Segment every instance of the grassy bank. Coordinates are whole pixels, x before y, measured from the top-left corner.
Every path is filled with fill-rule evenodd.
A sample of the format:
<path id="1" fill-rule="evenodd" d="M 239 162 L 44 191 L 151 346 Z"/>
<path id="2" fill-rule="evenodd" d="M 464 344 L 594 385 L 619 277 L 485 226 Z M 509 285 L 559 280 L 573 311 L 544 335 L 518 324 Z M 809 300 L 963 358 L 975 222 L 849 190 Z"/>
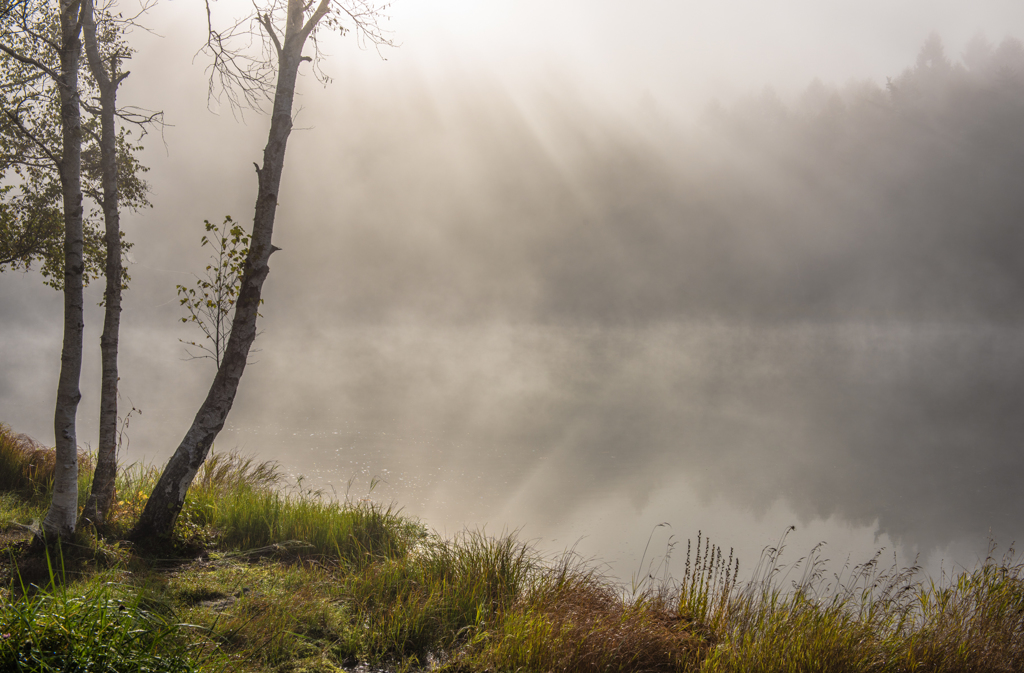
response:
<path id="1" fill-rule="evenodd" d="M 748 580 L 736 560 L 701 536 L 688 548 L 683 576 L 621 588 L 572 555 L 548 559 L 512 534 L 493 537 L 470 531 L 444 540 L 395 508 L 368 502 L 337 502 L 316 492 L 284 489 L 274 463 L 259 463 L 235 454 L 215 454 L 196 479 L 172 544 L 160 551 L 135 549 L 121 540 L 143 506 L 157 475 L 152 468 L 133 466 L 121 471 L 111 523 L 102 530 L 86 529 L 51 557 L 30 554 L 26 530 L 46 512 L 53 453 L 0 425 L 0 670 L 63 671 L 266 671 L 320 673 L 354 669 L 484 671 L 1024 671 L 1024 574 L 1011 554 L 937 583 L 920 578 L 913 569 L 883 568 L 877 558 L 830 579 L 812 557 L 787 574 L 779 565 L 781 548 L 767 550 Z"/>

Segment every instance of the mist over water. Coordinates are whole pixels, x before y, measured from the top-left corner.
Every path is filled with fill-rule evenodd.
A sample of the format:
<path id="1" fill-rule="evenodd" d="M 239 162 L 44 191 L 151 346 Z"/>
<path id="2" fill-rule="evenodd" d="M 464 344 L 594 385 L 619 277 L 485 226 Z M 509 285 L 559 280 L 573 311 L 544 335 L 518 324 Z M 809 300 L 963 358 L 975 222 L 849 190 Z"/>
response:
<path id="1" fill-rule="evenodd" d="M 913 551 L 929 552 L 966 539 L 981 544 L 989 532 L 1001 541 L 1014 536 L 1022 513 L 1013 495 L 1021 466 L 1013 447 L 1020 428 L 1021 330 L 856 325 L 787 327 L 749 331 L 725 327 L 680 325 L 647 330 L 528 329 L 501 327 L 409 331 L 390 329 L 332 333 L 328 338 L 346 365 L 322 368 L 318 357 L 296 356 L 278 377 L 267 368 L 257 376 L 271 390 L 290 377 L 313 384 L 290 400 L 266 400 L 247 409 L 254 417 L 281 419 L 281 428 L 236 426 L 236 441 L 263 454 L 285 445 L 291 469 L 339 489 L 353 475 L 364 489 L 370 476 L 381 476 L 380 492 L 433 521 L 522 524 L 536 531 L 558 531 L 568 521 L 584 520 L 611 498 L 621 501 L 613 519 L 623 530 L 639 526 L 644 533 L 662 520 L 689 519 L 687 511 L 649 509 L 665 493 L 708 510 L 711 520 L 696 523 L 722 537 L 734 534 L 714 503 L 756 519 L 780 503 L 794 515 L 793 524 L 829 520 L 879 533 Z M 775 537 L 780 528 L 758 533 Z"/>
<path id="2" fill-rule="evenodd" d="M 877 547 L 898 549 L 901 561 L 972 563 L 990 535 L 1004 548 L 1021 535 L 1024 421 L 1024 193 L 1018 187 L 1024 164 L 1024 50 L 1017 41 L 975 42 L 948 50 L 933 41 L 884 81 L 811 82 L 792 97 L 761 89 L 725 102 L 707 101 L 686 121 L 655 96 L 607 108 L 558 72 L 524 93 L 471 69 L 446 81 L 399 65 L 382 81 L 345 69 L 342 86 L 312 92 L 291 139 L 260 338 L 218 447 L 278 460 L 292 477 L 339 496 L 370 497 L 395 503 L 439 530 L 519 528 L 550 553 L 575 545 L 628 581 L 655 526 L 666 520 L 679 539 L 709 533 L 718 544 L 736 547 L 748 570 L 789 524 L 797 524 L 794 557 L 824 538 L 838 559 L 866 560 Z M 152 154 L 155 209 L 129 224 L 137 248 L 122 325 L 122 409 L 135 405 L 124 459 L 163 462 L 183 435 L 214 372 L 208 362 L 183 362 L 182 340 L 199 336 L 181 318 L 174 288 L 206 263 L 198 244 L 203 219 L 247 221 L 255 182 L 236 146 L 258 159 L 263 121 L 243 127 L 221 117 Z M 52 442 L 52 400 L 59 360 L 60 298 L 32 275 L 0 276 L 0 422 Z M 92 349 L 84 373 L 79 443 L 94 441 L 99 348 Z M 87 343 L 98 344 L 98 308 L 87 315 Z M 668 532 L 658 528 L 654 546 L 663 548 Z"/>

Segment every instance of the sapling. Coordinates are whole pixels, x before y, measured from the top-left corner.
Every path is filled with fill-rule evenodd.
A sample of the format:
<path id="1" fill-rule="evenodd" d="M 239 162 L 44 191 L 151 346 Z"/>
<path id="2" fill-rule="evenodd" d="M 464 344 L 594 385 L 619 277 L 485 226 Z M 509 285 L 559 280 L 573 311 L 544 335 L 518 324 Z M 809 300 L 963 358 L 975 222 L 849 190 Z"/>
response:
<path id="1" fill-rule="evenodd" d="M 225 216 L 224 221 L 219 227 L 208 221 L 204 221 L 206 234 L 201 237 L 201 245 L 213 247 L 210 263 L 205 268 L 203 275 L 196 275 L 196 287 L 176 286 L 180 304 L 188 313 L 179 320 L 184 323 L 195 323 L 202 331 L 208 343 L 179 339 L 182 343 L 200 350 L 202 355 L 187 351 L 191 359 L 212 359 L 219 369 L 230 332 L 232 319 L 231 314 L 238 296 L 241 278 L 250 242 L 250 235 L 229 216 Z"/>

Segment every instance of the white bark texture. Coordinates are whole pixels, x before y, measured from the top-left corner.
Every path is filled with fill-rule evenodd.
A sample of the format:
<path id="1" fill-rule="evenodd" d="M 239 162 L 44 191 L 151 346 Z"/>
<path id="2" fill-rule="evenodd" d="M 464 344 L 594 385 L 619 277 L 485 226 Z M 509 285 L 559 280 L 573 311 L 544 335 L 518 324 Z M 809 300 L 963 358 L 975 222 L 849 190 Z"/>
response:
<path id="1" fill-rule="evenodd" d="M 101 127 L 100 145 L 106 252 L 105 266 L 104 325 L 101 337 L 101 393 L 97 461 L 90 495 L 83 510 L 82 517 L 96 525 L 103 524 L 114 497 L 117 465 L 117 419 L 118 349 L 122 286 L 122 259 L 119 223 L 119 202 L 115 115 L 117 87 L 128 73 L 119 73 L 118 58 L 111 57 L 109 74 L 101 58 L 97 41 L 94 5 L 93 0 L 85 0 L 83 34 L 88 65 L 100 91 Z"/>
<path id="2" fill-rule="evenodd" d="M 83 303 L 83 200 L 81 185 L 81 148 L 82 136 L 78 82 L 78 73 L 81 50 L 81 0 L 61 0 L 60 80 L 58 84 L 61 103 L 62 142 L 63 150 L 60 163 L 65 227 L 64 332 L 54 425 L 56 449 L 56 461 L 52 502 L 42 525 L 45 535 L 67 537 L 74 533 L 77 519 L 78 490 L 77 485 L 78 474 L 76 424 L 77 407 L 81 396 L 79 388 L 82 359 L 84 322 Z"/>
<path id="3" fill-rule="evenodd" d="M 257 167 L 258 189 L 250 248 L 242 278 L 230 335 L 218 371 L 207 396 L 185 436 L 166 466 L 131 535 L 135 540 L 169 539 L 191 482 L 205 459 L 231 408 L 245 367 L 250 347 L 256 336 L 256 323 L 263 284 L 269 272 L 269 258 L 276 249 L 271 242 L 287 142 L 292 126 L 292 111 L 298 67 L 302 59 L 302 48 L 312 30 L 329 9 L 328 0 L 322 0 L 307 20 L 303 0 L 288 0 L 288 13 L 285 34 L 278 50 L 278 75 L 269 134 L 262 167 Z"/>

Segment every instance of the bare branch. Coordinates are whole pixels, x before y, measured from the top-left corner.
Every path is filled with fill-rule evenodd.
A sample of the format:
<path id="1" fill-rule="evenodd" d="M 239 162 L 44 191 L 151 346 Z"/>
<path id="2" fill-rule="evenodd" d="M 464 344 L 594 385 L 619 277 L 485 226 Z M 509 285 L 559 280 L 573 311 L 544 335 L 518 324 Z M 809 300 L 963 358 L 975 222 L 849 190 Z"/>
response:
<path id="1" fill-rule="evenodd" d="M 123 108 L 119 108 L 115 113 L 118 118 L 125 122 L 139 127 L 144 136 L 148 131 L 148 127 L 156 127 L 162 129 L 168 126 L 164 120 L 164 115 L 163 111 L 154 111 L 134 106 L 128 106 Z"/>
<path id="2" fill-rule="evenodd" d="M 262 7 L 254 1 L 254 10 L 250 15 L 233 21 L 230 25 L 215 27 L 213 0 L 205 0 L 207 15 L 207 41 L 199 51 L 210 59 L 207 71 L 209 78 L 208 101 L 227 102 L 234 115 L 247 107 L 262 112 L 274 93 L 278 61 L 292 39 L 301 45 L 311 38 L 314 53 L 306 56 L 299 55 L 300 60 L 313 63 L 313 73 L 319 81 L 326 83 L 331 81 L 318 66 L 323 57 L 317 39 L 317 31 L 324 28 L 336 30 L 342 34 L 354 30 L 361 49 L 372 44 L 383 59 L 380 47 L 396 45 L 390 33 L 384 27 L 390 5 L 369 0 L 304 0 L 291 4 L 291 10 L 283 0 L 267 0 Z"/>
<path id="3" fill-rule="evenodd" d="M 258 20 L 268 33 L 273 42 L 279 57 L 282 50 L 281 44 L 268 14 L 262 13 L 264 14 L 257 13 Z"/>
<path id="4" fill-rule="evenodd" d="M 383 56 L 380 52 L 380 47 L 384 46 L 393 47 L 397 46 L 390 36 L 392 32 L 383 30 L 381 23 L 389 18 L 385 11 L 390 7 L 390 3 L 378 6 L 367 0 L 352 0 L 352 8 L 347 7 L 343 4 L 339 3 L 340 10 L 349 16 L 355 28 L 356 38 L 360 46 L 365 48 L 367 41 L 373 44 L 379 55 Z"/>
<path id="5" fill-rule="evenodd" d="M 303 42 L 311 34 L 319 22 L 330 10 L 330 0 L 320 0 L 320 4 L 304 25 L 301 33 Z M 309 1 L 303 9 L 305 10 L 312 6 L 312 0 Z"/>
<path id="6" fill-rule="evenodd" d="M 151 34 L 160 35 L 145 25 L 137 22 L 138 18 L 147 13 L 157 4 L 155 0 L 140 0 L 140 10 L 133 15 L 126 17 L 118 12 L 118 23 L 125 26 L 129 26 L 133 28 L 139 28 Z M 106 0 L 95 8 L 102 13 L 107 14 L 111 14 L 111 8 L 116 5 L 116 0 Z"/>
<path id="7" fill-rule="evenodd" d="M 251 26 L 253 22 L 260 23 L 258 13 L 244 18 L 222 30 L 214 29 L 210 0 L 206 0 L 208 31 L 206 44 L 198 51 L 212 58 L 206 70 L 209 76 L 208 91 L 208 102 L 220 101 L 223 96 L 234 113 L 247 107 L 261 111 L 273 92 L 276 69 L 276 59 L 269 58 L 264 44 L 264 53 L 257 56 L 249 54 L 253 42 L 254 32 Z"/>

